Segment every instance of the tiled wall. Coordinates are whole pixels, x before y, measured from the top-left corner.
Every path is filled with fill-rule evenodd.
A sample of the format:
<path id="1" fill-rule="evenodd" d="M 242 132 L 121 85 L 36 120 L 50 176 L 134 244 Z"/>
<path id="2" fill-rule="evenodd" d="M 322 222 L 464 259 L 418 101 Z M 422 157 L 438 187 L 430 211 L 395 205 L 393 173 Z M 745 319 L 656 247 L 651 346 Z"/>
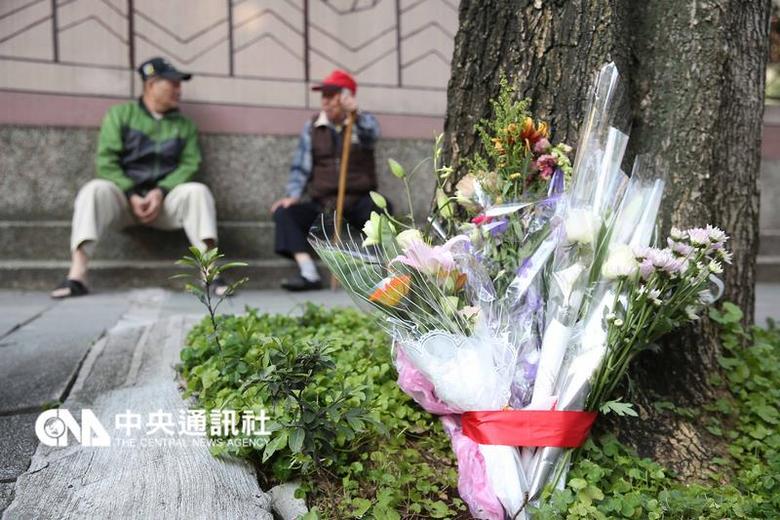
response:
<path id="1" fill-rule="evenodd" d="M 147 57 L 165 55 L 176 65 L 197 75 L 186 87 L 185 96 L 188 101 L 215 104 L 306 109 L 318 106 L 318 99 L 307 87 L 338 66 L 354 73 L 360 84 L 358 94 L 361 104 L 379 113 L 439 117 L 444 114 L 450 57 L 457 25 L 457 0 L 0 0 L 0 90 L 82 96 L 130 97 L 138 94 L 141 85 L 133 69 Z"/>

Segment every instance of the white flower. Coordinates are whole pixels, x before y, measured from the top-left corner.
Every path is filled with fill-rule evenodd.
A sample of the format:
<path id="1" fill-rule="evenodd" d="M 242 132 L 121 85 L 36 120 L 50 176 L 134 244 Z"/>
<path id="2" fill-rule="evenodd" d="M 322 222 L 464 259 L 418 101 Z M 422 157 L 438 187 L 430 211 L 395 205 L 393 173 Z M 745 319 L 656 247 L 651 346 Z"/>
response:
<path id="1" fill-rule="evenodd" d="M 391 223 L 387 219 L 375 212 L 372 212 L 369 219 L 365 224 L 363 228 L 363 232 L 366 236 L 363 242 L 363 246 L 377 245 L 381 243 L 382 238 L 388 234 L 394 234 L 395 230 Z"/>
<path id="2" fill-rule="evenodd" d="M 480 307 L 474 306 L 465 306 L 458 311 L 458 314 L 464 318 L 464 319 L 469 320 L 476 319 L 479 315 L 480 311 Z"/>
<path id="3" fill-rule="evenodd" d="M 591 244 L 595 240 L 596 228 L 593 215 L 586 210 L 580 209 L 573 209 L 569 214 L 565 222 L 565 229 L 568 242 L 575 242 L 583 244 Z"/>
<path id="4" fill-rule="evenodd" d="M 473 175 L 467 174 L 459 180 L 456 186 L 456 195 L 460 201 L 469 201 L 474 196 L 476 189 L 476 180 Z"/>
<path id="5" fill-rule="evenodd" d="M 619 327 L 623 325 L 624 323 L 622 319 L 617 319 L 612 323 L 617 327 Z"/>
<path id="6" fill-rule="evenodd" d="M 630 246 L 626 245 L 620 245 L 610 252 L 607 260 L 602 267 L 602 276 L 608 280 L 613 280 L 617 278 L 624 278 L 634 276 L 638 269 L 638 263 Z"/>
<path id="7" fill-rule="evenodd" d="M 686 314 L 689 320 L 694 320 L 694 321 L 699 319 L 699 317 L 696 313 L 697 309 L 693 306 L 686 306 L 685 309 Z"/>
<path id="8" fill-rule="evenodd" d="M 670 235 L 673 240 L 677 241 L 681 240 L 685 238 L 685 233 L 678 228 L 676 227 L 672 227 L 671 230 Z"/>
<path id="9" fill-rule="evenodd" d="M 403 231 L 396 236 L 396 241 L 403 251 L 406 251 L 412 243 L 418 241 L 422 242 L 423 238 L 419 230 L 412 228 Z"/>
<path id="10" fill-rule="evenodd" d="M 731 264 L 732 263 L 733 253 L 724 249 L 719 249 L 716 253 L 720 259 L 722 261 L 727 264 Z"/>
<path id="11" fill-rule="evenodd" d="M 728 237 L 724 231 L 716 227 L 707 224 L 706 229 L 708 233 L 710 242 L 714 244 L 717 243 L 722 243 L 726 241 Z"/>
<path id="12" fill-rule="evenodd" d="M 652 302 L 652 303 L 658 306 L 662 305 L 662 300 L 660 299 L 661 291 L 658 289 L 653 289 L 648 292 L 648 297 Z"/>
<path id="13" fill-rule="evenodd" d="M 708 268 L 711 273 L 716 274 L 721 274 L 723 271 L 722 265 L 718 262 L 714 260 L 713 260 L 709 262 Z"/>

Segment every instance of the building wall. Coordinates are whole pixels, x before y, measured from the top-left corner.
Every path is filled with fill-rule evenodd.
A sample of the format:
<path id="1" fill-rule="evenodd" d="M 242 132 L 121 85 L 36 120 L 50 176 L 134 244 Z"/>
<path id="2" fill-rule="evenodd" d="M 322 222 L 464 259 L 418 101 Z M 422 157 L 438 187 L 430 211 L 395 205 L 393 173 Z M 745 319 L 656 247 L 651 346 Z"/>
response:
<path id="1" fill-rule="evenodd" d="M 430 138 L 441 126 L 454 37 L 457 27 L 457 0 L 1 0 L 0 5 L 0 105 L 13 109 L 1 111 L 0 124 L 69 124 L 77 126 L 97 126 L 104 108 L 117 100 L 139 95 L 141 84 L 134 69 L 147 58 L 162 54 L 183 70 L 194 72 L 195 78 L 184 87 L 184 99 L 192 105 L 198 105 L 193 117 L 207 132 L 293 134 L 299 130 L 301 117 L 319 107 L 319 97 L 309 87 L 335 67 L 347 69 L 357 77 L 360 106 L 380 114 L 389 137 Z"/>
<path id="2" fill-rule="evenodd" d="M 181 68 L 194 73 L 196 78 L 185 85 L 183 111 L 195 120 L 202 132 L 206 158 L 203 175 L 210 183 L 230 185 L 229 177 L 252 179 L 262 188 L 242 202 L 243 189 L 217 198 L 227 218 L 264 218 L 263 208 L 283 189 L 287 161 L 303 122 L 318 108 L 318 95 L 309 88 L 336 66 L 352 71 L 359 83 L 358 98 L 362 107 L 379 115 L 389 156 L 403 156 L 411 166 L 429 156 L 432 137 L 442 129 L 450 62 L 457 25 L 458 0 L 0 0 L 0 127 L 0 196 L 2 219 L 67 219 L 72 195 L 79 183 L 92 176 L 94 132 L 109 105 L 140 94 L 137 65 L 153 55 L 165 55 Z M 780 108 L 767 106 L 763 146 L 761 218 L 762 255 L 780 255 L 780 215 L 776 202 L 780 177 Z M 85 132 L 68 134 L 68 127 L 85 127 Z M 388 174 L 382 161 L 379 169 Z"/>

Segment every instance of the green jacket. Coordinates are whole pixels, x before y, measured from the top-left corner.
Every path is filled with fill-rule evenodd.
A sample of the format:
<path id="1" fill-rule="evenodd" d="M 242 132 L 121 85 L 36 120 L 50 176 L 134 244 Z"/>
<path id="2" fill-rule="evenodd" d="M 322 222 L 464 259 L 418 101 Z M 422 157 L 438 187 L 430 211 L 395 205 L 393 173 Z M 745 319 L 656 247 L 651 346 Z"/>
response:
<path id="1" fill-rule="evenodd" d="M 177 185 L 191 179 L 199 168 L 201 156 L 197 140 L 197 129 L 194 123 L 175 110 L 165 113 L 162 119 L 156 121 L 140 99 L 111 107 L 104 118 L 99 135 L 97 158 L 97 176 L 113 182 L 129 196 L 134 193 L 144 194 L 157 186 L 166 194 Z"/>

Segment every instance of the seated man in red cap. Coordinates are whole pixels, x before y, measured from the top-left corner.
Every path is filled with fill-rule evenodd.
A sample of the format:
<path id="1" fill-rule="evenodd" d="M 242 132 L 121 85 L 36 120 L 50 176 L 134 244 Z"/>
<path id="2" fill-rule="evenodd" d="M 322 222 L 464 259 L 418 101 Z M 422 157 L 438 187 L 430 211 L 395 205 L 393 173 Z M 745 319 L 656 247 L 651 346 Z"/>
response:
<path id="1" fill-rule="evenodd" d="M 352 76 L 341 70 L 335 70 L 312 89 L 322 91 L 321 112 L 305 124 L 290 171 L 285 197 L 273 203 L 271 207 L 275 224 L 275 250 L 277 254 L 294 259 L 300 270 L 299 276 L 282 281 L 282 287 L 291 291 L 300 291 L 322 289 L 322 283 L 311 255 L 307 237 L 312 225 L 323 211 L 331 213 L 335 210 L 338 189 L 343 133 L 348 114 L 355 113 L 351 143 L 343 214 L 346 221 L 356 228 L 362 228 L 372 211 L 380 211 L 373 203 L 369 193 L 377 188 L 374 146 L 379 135 L 379 126 L 374 116 L 359 110 L 355 98 L 357 85 Z"/>

